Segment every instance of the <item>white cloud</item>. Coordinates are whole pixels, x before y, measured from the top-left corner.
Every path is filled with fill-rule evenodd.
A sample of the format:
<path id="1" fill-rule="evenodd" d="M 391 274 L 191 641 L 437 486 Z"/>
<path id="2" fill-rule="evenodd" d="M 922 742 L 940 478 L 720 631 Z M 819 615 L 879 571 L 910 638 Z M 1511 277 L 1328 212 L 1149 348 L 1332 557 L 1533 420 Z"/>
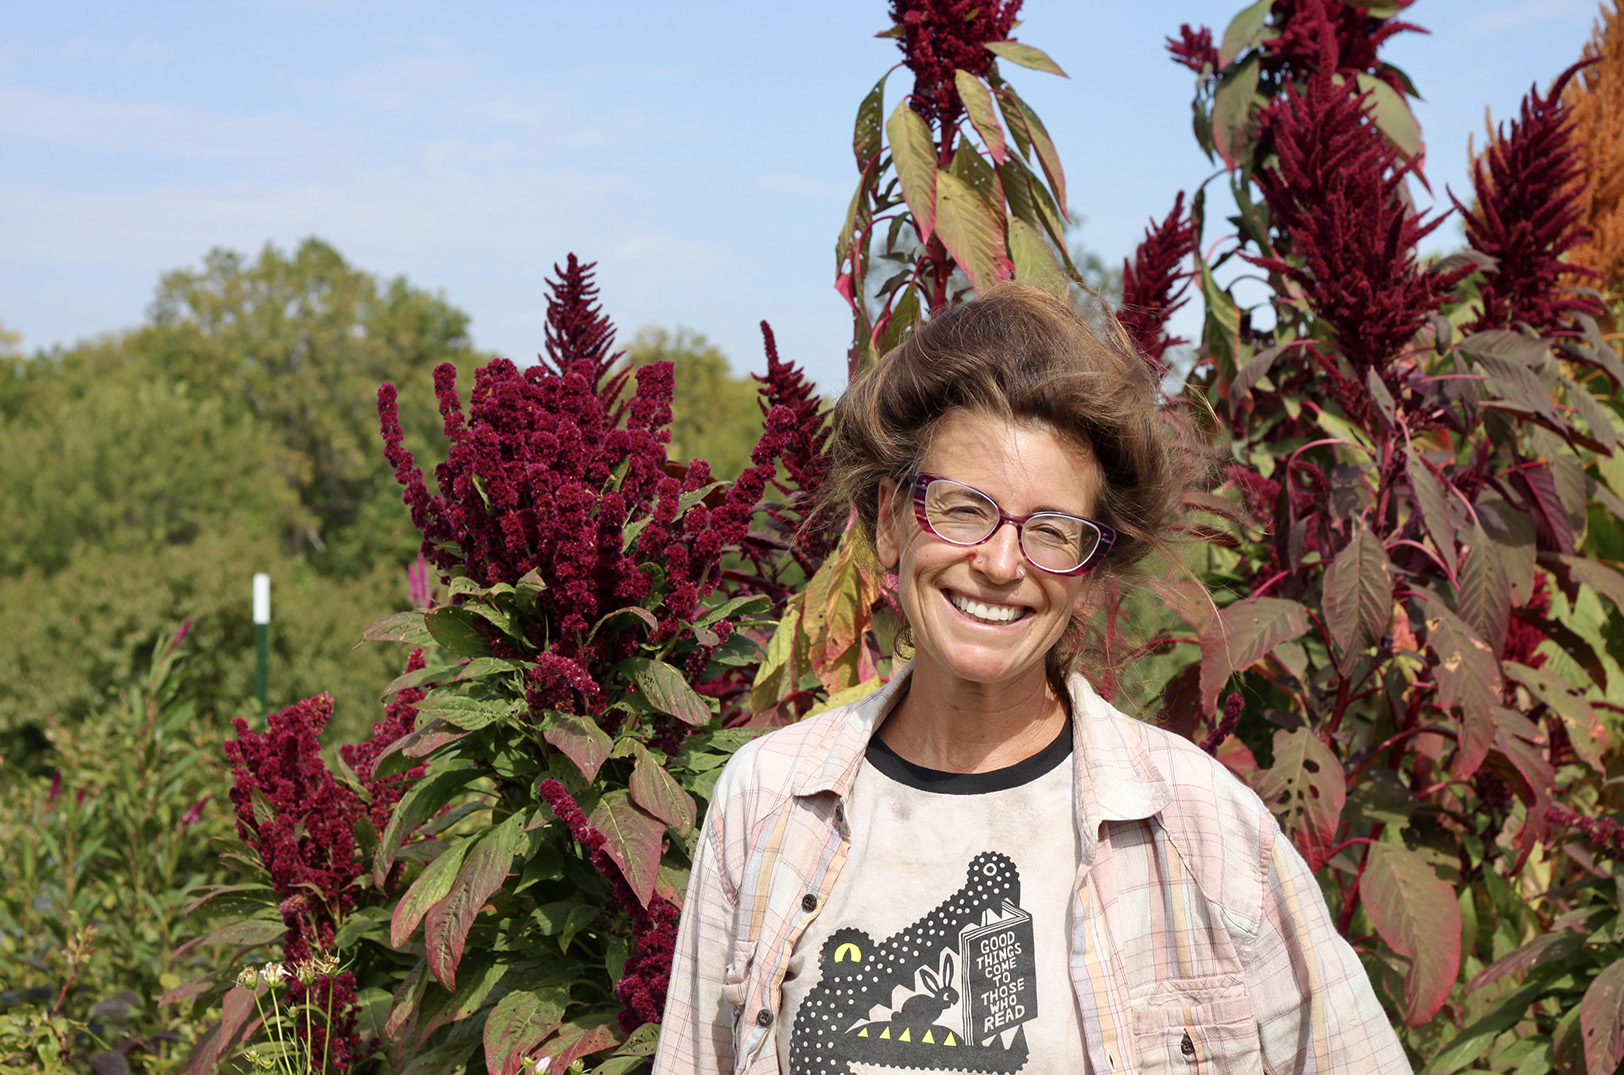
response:
<path id="1" fill-rule="evenodd" d="M 290 146 L 306 144 L 318 139 L 319 129 L 291 116 L 224 116 L 191 106 L 159 101 L 125 101 L 108 98 L 55 93 L 29 88 L 0 88 L 0 138 L 95 153 L 154 154 L 191 158 L 260 158 L 284 154 Z"/>

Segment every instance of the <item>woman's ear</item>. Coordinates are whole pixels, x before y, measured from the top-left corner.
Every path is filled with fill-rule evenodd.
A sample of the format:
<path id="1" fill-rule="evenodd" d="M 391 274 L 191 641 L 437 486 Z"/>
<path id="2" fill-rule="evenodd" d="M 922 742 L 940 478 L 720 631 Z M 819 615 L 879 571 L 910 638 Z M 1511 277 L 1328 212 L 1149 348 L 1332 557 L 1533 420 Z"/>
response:
<path id="1" fill-rule="evenodd" d="M 881 565 L 888 570 L 893 570 L 899 562 L 902 543 L 899 528 L 897 507 L 898 485 L 891 477 L 881 478 L 878 493 L 878 500 L 875 533 L 875 548 Z"/>

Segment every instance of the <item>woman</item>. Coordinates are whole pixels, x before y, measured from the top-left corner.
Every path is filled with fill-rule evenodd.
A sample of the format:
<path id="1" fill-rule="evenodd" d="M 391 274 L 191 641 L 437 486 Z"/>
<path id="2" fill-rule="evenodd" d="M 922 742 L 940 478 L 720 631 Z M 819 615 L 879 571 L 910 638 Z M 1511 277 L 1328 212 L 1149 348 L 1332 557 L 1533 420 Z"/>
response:
<path id="1" fill-rule="evenodd" d="M 1336 932 L 1314 879 L 1259 799 L 1193 744 L 1116 712 L 1071 667 L 1081 650 L 1093 586 L 1124 578 L 1150 550 L 1162 548 L 1188 469 L 1158 415 L 1155 387 L 1127 348 L 1106 346 L 1058 299 L 1012 283 L 932 320 L 852 385 L 834 410 L 831 485 L 836 506 L 855 508 L 858 534 L 896 579 L 915 655 L 875 694 L 767 735 L 741 750 L 720 778 L 699 842 L 678 938 L 655 1072 L 785 1072 L 796 1075 L 943 1070 L 978 1072 L 1389 1072 L 1410 1070 L 1356 957 Z"/>

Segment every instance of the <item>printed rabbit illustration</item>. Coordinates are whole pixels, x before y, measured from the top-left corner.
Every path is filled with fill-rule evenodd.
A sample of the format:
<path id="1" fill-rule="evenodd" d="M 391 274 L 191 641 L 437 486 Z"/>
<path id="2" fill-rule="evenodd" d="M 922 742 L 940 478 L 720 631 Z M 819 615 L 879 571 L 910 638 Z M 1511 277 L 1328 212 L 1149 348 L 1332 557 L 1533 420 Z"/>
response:
<path id="1" fill-rule="evenodd" d="M 897 1028 L 906 1027 L 921 1030 L 934 1024 L 941 1015 L 959 1002 L 960 994 L 952 984 L 956 962 L 952 952 L 943 952 L 940 975 L 928 968 L 920 970 L 920 979 L 927 992 L 908 998 L 890 1022 Z"/>

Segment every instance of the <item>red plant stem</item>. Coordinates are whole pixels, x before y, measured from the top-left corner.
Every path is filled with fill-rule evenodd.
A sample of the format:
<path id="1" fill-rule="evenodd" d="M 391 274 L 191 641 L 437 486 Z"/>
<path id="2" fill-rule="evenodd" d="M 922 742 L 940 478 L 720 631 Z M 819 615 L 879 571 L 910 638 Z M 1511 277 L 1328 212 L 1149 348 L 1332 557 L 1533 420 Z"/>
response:
<path id="1" fill-rule="evenodd" d="M 1353 882 L 1344 900 L 1343 907 L 1338 917 L 1337 928 L 1339 934 L 1345 936 L 1361 898 L 1361 887 L 1363 875 L 1368 865 L 1371 844 L 1378 840 L 1385 827 L 1385 822 L 1378 822 L 1372 828 L 1370 836 L 1365 838 L 1364 852 L 1362 856 Z"/>
<path id="2" fill-rule="evenodd" d="M 1463 779 L 1455 779 L 1440 782 L 1429 786 L 1413 793 L 1418 799 L 1452 786 L 1471 786 L 1471 782 Z"/>
<path id="3" fill-rule="evenodd" d="M 1349 677 L 1339 673 L 1338 680 L 1337 696 L 1333 715 L 1322 738 L 1334 737 L 1348 709 L 1351 681 Z"/>
<path id="4" fill-rule="evenodd" d="M 1391 737 L 1373 750 L 1365 759 L 1354 766 L 1347 774 L 1350 778 L 1355 777 L 1386 751 L 1406 739 L 1422 733 L 1432 733 L 1454 738 L 1457 734 L 1451 729 L 1440 726 L 1427 725 L 1407 728 Z"/>
<path id="5" fill-rule="evenodd" d="M 1370 837 L 1354 837 L 1346 840 L 1340 844 L 1336 845 L 1327 855 L 1328 859 L 1334 857 L 1342 851 L 1357 845 L 1369 845 L 1372 841 Z"/>

